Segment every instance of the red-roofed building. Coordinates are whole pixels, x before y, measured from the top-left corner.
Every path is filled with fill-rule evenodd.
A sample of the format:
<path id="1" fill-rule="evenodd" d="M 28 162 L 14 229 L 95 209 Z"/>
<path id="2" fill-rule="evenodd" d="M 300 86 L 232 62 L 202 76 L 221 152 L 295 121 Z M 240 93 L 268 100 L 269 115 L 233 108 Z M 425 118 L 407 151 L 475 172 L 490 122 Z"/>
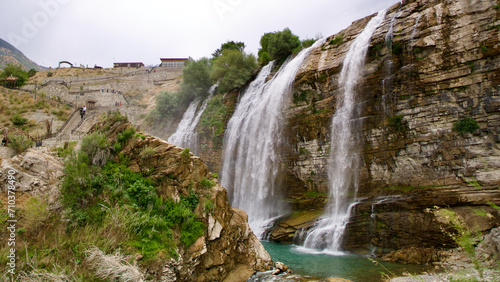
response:
<path id="1" fill-rule="evenodd" d="M 186 58 L 160 58 L 161 62 L 161 67 L 183 67 L 188 59 Z"/>

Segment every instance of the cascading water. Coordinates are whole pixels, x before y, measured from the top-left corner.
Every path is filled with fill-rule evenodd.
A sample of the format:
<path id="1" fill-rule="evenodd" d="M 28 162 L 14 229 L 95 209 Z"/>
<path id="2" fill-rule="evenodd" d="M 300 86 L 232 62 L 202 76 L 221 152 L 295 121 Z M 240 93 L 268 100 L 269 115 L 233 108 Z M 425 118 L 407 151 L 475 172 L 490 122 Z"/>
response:
<path id="1" fill-rule="evenodd" d="M 358 187 L 358 179 L 360 159 L 359 149 L 360 139 L 359 133 L 361 129 L 360 109 L 355 107 L 356 87 L 362 79 L 362 72 L 365 59 L 372 35 L 385 18 L 386 10 L 383 10 L 371 19 L 363 31 L 359 34 L 350 47 L 344 60 L 339 82 L 341 92 L 343 96 L 338 98 L 337 110 L 332 119 L 330 164 L 328 173 L 329 181 L 329 202 L 327 206 L 325 215 L 308 232 L 303 246 L 309 249 L 321 249 L 325 252 L 336 254 L 340 253 L 341 238 L 349 219 L 350 213 L 356 202 L 356 194 Z"/>
<path id="2" fill-rule="evenodd" d="M 185 148 L 190 148 L 191 151 L 196 154 L 198 146 L 198 135 L 196 131 L 196 128 L 207 105 L 208 102 L 215 91 L 217 84 L 211 87 L 209 91 L 210 95 L 203 101 L 200 107 L 199 106 L 201 99 L 196 99 L 192 102 L 191 102 L 183 116 L 177 128 L 175 133 L 170 136 L 167 141 L 177 146 Z"/>
<path id="3" fill-rule="evenodd" d="M 302 51 L 292 59 L 286 62 L 272 79 L 266 82 L 274 64 L 270 63 L 262 69 L 257 77 L 244 92 L 229 123 L 224 137 L 223 164 L 221 175 L 221 184 L 228 189 L 231 204 L 247 212 L 249 219 L 249 225 L 258 238 L 262 237 L 269 224 L 276 218 L 284 214 L 287 209 L 276 183 L 279 166 L 279 157 L 278 150 L 283 141 L 281 132 L 282 112 L 296 74 L 303 61 L 311 49 L 323 43 L 325 40 L 318 40 L 314 45 Z"/>

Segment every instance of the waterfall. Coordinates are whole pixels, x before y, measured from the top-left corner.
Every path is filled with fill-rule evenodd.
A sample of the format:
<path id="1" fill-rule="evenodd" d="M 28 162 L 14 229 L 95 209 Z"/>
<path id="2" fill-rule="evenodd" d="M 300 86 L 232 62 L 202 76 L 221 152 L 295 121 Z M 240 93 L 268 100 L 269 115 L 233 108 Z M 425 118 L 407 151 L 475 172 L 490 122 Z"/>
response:
<path id="1" fill-rule="evenodd" d="M 198 146 L 198 136 L 196 128 L 206 107 L 208 102 L 215 91 L 217 84 L 211 87 L 209 91 L 210 95 L 202 102 L 200 108 L 199 105 L 202 100 L 198 98 L 191 102 L 183 116 L 177 128 L 175 133 L 170 136 L 167 141 L 177 146 L 185 148 L 190 148 L 191 151 L 196 154 Z"/>
<path id="2" fill-rule="evenodd" d="M 277 176 L 279 168 L 279 156 L 278 149 L 283 143 L 283 135 L 281 131 L 283 117 L 282 112 L 286 107 L 290 90 L 296 74 L 303 61 L 311 49 L 323 43 L 325 40 L 319 40 L 312 46 L 303 50 L 292 59 L 288 59 L 272 79 L 266 82 L 275 63 L 270 63 L 263 68 L 255 79 L 242 94 L 234 113 L 229 122 L 224 136 L 223 163 L 221 175 L 221 183 L 228 191 L 231 204 L 247 212 L 249 219 L 249 225 L 258 238 L 262 238 L 265 231 L 276 218 L 283 215 L 287 209 L 277 185 Z"/>
<path id="3" fill-rule="evenodd" d="M 358 117 L 360 113 L 360 109 L 356 107 L 355 99 L 357 86 L 362 79 L 362 72 L 366 55 L 373 33 L 385 18 L 386 10 L 383 10 L 373 17 L 351 45 L 344 60 L 339 82 L 341 96 L 338 99 L 336 112 L 332 119 L 330 164 L 328 172 L 329 182 L 329 201 L 327 205 L 325 214 L 309 231 L 304 242 L 304 247 L 322 250 L 334 254 L 340 252 L 341 238 L 349 219 L 350 214 L 356 203 L 356 193 L 359 185 L 358 180 L 360 160 L 359 147 L 360 143 L 361 121 Z"/>

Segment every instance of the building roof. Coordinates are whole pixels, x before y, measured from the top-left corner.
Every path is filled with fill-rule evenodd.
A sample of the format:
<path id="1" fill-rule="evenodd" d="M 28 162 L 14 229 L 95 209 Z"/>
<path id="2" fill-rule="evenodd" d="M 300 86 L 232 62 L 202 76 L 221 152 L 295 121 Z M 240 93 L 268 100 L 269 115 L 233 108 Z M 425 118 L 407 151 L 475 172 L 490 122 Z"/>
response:
<path id="1" fill-rule="evenodd" d="M 188 58 L 160 58 L 161 61 L 184 61 L 188 60 Z"/>

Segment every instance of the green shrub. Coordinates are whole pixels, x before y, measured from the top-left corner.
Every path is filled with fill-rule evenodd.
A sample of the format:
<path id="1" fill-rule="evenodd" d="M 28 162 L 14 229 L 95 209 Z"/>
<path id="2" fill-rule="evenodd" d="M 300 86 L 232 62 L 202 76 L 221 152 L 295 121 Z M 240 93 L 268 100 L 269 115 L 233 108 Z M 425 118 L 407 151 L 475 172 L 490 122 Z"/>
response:
<path id="1" fill-rule="evenodd" d="M 151 158 L 155 153 L 156 155 L 156 149 L 148 146 L 144 147 L 140 153 L 141 158 L 143 159 L 147 159 Z"/>
<path id="2" fill-rule="evenodd" d="M 119 133 L 117 137 L 117 141 L 123 144 L 124 144 L 130 139 L 133 137 L 136 131 L 134 127 L 133 128 L 132 126 L 127 128 L 120 133 Z"/>
<path id="3" fill-rule="evenodd" d="M 405 133 L 408 129 L 408 125 L 406 121 L 404 119 L 404 115 L 398 115 L 390 117 L 389 118 L 389 126 L 393 128 L 394 130 L 398 132 Z"/>
<path id="4" fill-rule="evenodd" d="M 236 50 L 225 50 L 221 56 L 214 60 L 212 70 L 210 77 L 213 81 L 218 81 L 218 93 L 225 93 L 233 89 L 239 88 L 245 85 L 252 76 L 254 71 L 257 67 L 256 59 L 253 55 L 244 53 Z"/>
<path id="5" fill-rule="evenodd" d="M 216 95 L 209 100 L 206 108 L 202 115 L 200 122 L 202 128 L 202 132 L 207 135 L 214 137 L 212 138 L 220 137 L 222 142 L 222 137 L 224 132 L 226 123 L 226 119 L 230 112 L 229 108 L 224 104 L 222 95 Z"/>
<path id="6" fill-rule="evenodd" d="M 11 122 L 16 126 L 22 126 L 28 123 L 28 120 L 26 118 L 22 117 L 17 113 L 15 115 L 10 118 Z"/>
<path id="7" fill-rule="evenodd" d="M 146 137 L 145 135 L 138 133 L 134 136 L 138 138 L 139 138 L 144 141 Z"/>
<path id="8" fill-rule="evenodd" d="M 180 113 L 179 107 L 180 101 L 179 94 L 174 92 L 163 91 L 163 92 L 156 96 L 156 105 L 155 109 L 157 113 L 157 118 L 162 119 L 166 117 L 172 117 Z"/>
<path id="9" fill-rule="evenodd" d="M 17 77 L 17 81 L 15 82 L 16 83 L 8 86 L 22 87 L 28 80 L 28 72 L 27 72 L 21 68 L 23 67 L 20 65 L 7 64 L 4 68 L 2 72 L 0 74 L 0 78 L 6 78 L 11 76 L 16 77 Z M 7 83 L 9 82 L 4 82 Z"/>
<path id="10" fill-rule="evenodd" d="M 18 133 L 9 133 L 7 136 L 8 142 L 9 140 L 8 146 L 12 148 L 15 152 L 17 154 L 19 154 L 25 151 L 34 145 L 34 141 L 33 141 L 26 136 L 26 135 Z"/>
<path id="11" fill-rule="evenodd" d="M 73 214 L 72 218 L 83 218 L 86 216 L 78 213 L 83 213 L 82 211 L 91 205 L 94 195 L 98 195 L 100 192 L 98 185 L 93 185 L 94 183 L 93 179 L 97 177 L 96 173 L 99 173 L 89 165 L 87 154 L 80 152 L 78 153 L 73 153 L 66 159 L 64 169 L 65 176 L 61 188 L 61 200 L 63 207 L 69 209 Z M 98 184 L 98 180 L 97 182 L 94 184 Z"/>
<path id="12" fill-rule="evenodd" d="M 271 33 L 267 33 L 262 36 L 260 41 L 261 47 L 259 51 L 259 61 L 263 62 L 267 61 L 262 56 L 267 53 L 271 60 L 277 60 L 282 63 L 289 55 L 293 54 L 293 52 L 296 48 L 301 46 L 301 42 L 298 36 L 294 35 L 289 28 L 286 28 L 282 31 L 273 32 Z"/>
<path id="13" fill-rule="evenodd" d="M 185 159 L 189 159 L 190 157 L 190 150 L 189 148 L 185 148 L 181 153 L 181 157 Z"/>
<path id="14" fill-rule="evenodd" d="M 142 208 L 147 208 L 149 204 L 153 202 L 156 197 L 155 189 L 152 185 L 147 185 L 141 178 L 132 184 L 127 190 L 128 196 L 132 199 L 133 203 Z"/>
<path id="15" fill-rule="evenodd" d="M 399 55 L 403 54 L 403 46 L 401 42 L 399 41 L 395 42 L 393 42 L 392 45 L 392 51 L 393 55 Z"/>
<path id="16" fill-rule="evenodd" d="M 306 39 L 302 41 L 301 44 L 303 48 L 307 48 L 313 45 L 317 40 L 318 39 Z"/>
<path id="17" fill-rule="evenodd" d="M 28 229 L 32 230 L 36 230 L 44 221 L 48 219 L 49 215 L 50 215 L 47 202 L 41 199 L 36 196 L 32 196 L 26 203 L 22 213 L 25 220 L 25 225 Z"/>
<path id="18" fill-rule="evenodd" d="M 122 121 L 126 121 L 128 120 L 127 116 L 120 114 L 122 113 L 118 110 L 115 111 L 109 112 L 108 112 L 107 116 L 107 120 L 113 123 L 119 122 Z"/>
<path id="19" fill-rule="evenodd" d="M 201 185 L 206 188 L 210 188 L 214 186 L 215 186 L 215 182 L 206 178 L 203 178 L 200 182 Z"/>
<path id="20" fill-rule="evenodd" d="M 214 202 L 210 200 L 205 200 L 204 205 L 204 212 L 211 213 L 213 213 L 214 209 Z"/>
<path id="21" fill-rule="evenodd" d="M 222 55 L 225 50 L 232 50 L 243 51 L 245 47 L 245 44 L 242 42 L 227 41 L 226 43 L 222 44 L 220 48 L 215 51 L 212 55 L 215 59 L 216 58 Z"/>
<path id="22" fill-rule="evenodd" d="M 466 117 L 466 118 L 461 119 L 453 124 L 453 131 L 455 131 L 461 133 L 465 132 L 472 133 L 479 129 L 480 127 L 476 121 L 470 117 Z"/>
<path id="23" fill-rule="evenodd" d="M 209 89 L 213 83 L 210 78 L 211 66 L 210 61 L 206 58 L 202 58 L 196 61 L 193 60 L 189 60 L 182 70 L 183 74 L 183 79 L 180 86 L 181 89 L 179 93 L 179 101 L 182 105 L 186 105 L 192 101 L 197 98 L 206 98 L 209 94 Z"/>
<path id="24" fill-rule="evenodd" d="M 196 221 L 194 217 L 191 217 L 182 224 L 181 237 L 180 236 L 181 244 L 182 242 L 185 246 L 189 246 L 196 241 L 199 237 L 203 235 L 206 228 L 206 227 L 202 222 Z"/>
<path id="25" fill-rule="evenodd" d="M 89 166 L 90 164 L 104 166 L 110 154 L 109 145 L 107 141 L 106 136 L 101 133 L 95 132 L 86 136 L 82 139 L 80 151 L 84 153 L 88 158 Z"/>
<path id="26" fill-rule="evenodd" d="M 344 41 L 343 36 L 343 34 L 339 34 L 334 37 L 334 39 L 330 40 L 329 44 L 332 45 L 337 46 L 341 45 Z"/>

